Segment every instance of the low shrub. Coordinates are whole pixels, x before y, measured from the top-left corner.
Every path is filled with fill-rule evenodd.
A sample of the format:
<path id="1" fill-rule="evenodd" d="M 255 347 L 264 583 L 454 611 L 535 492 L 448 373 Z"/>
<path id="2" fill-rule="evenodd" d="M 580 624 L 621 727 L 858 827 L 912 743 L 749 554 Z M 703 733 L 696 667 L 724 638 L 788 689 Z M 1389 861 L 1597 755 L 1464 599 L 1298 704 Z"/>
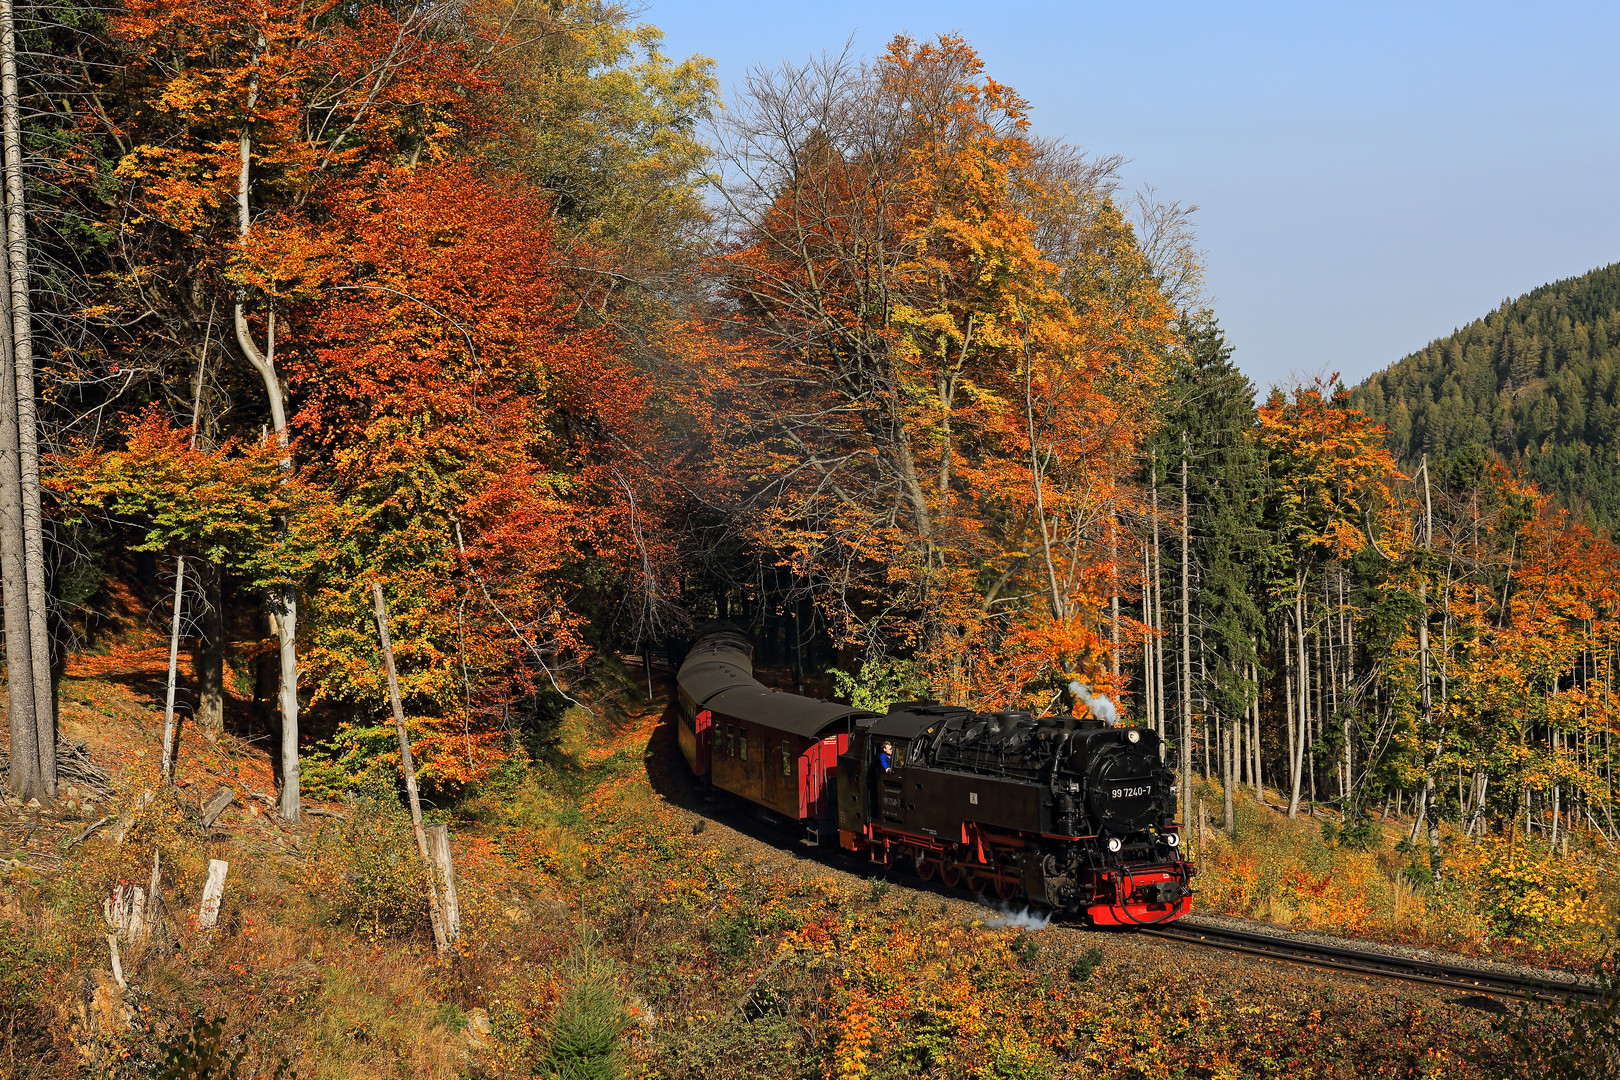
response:
<path id="1" fill-rule="evenodd" d="M 315 840 L 308 879 L 310 895 L 321 905 L 330 923 L 377 934 L 409 932 L 422 924 L 427 914 L 427 876 L 412 834 L 410 818 L 399 802 L 390 772 L 377 767 L 355 778 L 357 797 L 347 820 L 338 819 L 324 824 Z"/>

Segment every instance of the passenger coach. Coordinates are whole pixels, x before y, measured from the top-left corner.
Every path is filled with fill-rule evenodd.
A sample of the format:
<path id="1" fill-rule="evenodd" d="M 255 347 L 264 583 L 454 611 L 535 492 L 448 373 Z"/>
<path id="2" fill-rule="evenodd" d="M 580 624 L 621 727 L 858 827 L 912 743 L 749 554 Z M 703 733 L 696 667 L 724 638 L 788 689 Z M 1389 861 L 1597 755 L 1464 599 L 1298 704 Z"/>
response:
<path id="1" fill-rule="evenodd" d="M 731 626 L 719 625 L 703 628 L 678 673 L 680 711 L 679 744 L 689 766 L 697 779 L 806 824 L 807 838 L 815 842 L 835 838 L 837 827 L 838 755 L 846 750 L 855 720 L 875 715 L 849 706 L 769 689 L 754 678 L 751 639 Z"/>

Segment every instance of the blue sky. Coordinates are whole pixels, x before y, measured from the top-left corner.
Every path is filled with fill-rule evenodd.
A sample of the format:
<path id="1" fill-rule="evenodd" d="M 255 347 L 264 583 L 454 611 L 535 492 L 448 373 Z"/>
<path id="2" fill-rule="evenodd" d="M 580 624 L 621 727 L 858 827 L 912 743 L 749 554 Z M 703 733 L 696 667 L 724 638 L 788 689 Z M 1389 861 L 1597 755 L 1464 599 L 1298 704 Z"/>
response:
<path id="1" fill-rule="evenodd" d="M 666 32 L 666 52 L 714 57 L 727 98 L 749 68 L 840 51 L 853 33 L 855 51 L 870 56 L 901 30 L 918 37 L 960 31 L 979 48 L 990 74 L 1030 99 L 1035 129 L 1098 153 L 1125 154 L 1128 184 L 1152 183 L 1164 197 L 1198 204 L 1199 241 L 1207 262 L 1207 288 L 1242 366 L 1263 390 L 1271 383 L 1335 370 L 1353 382 L 1537 285 L 1620 260 L 1620 4 L 1338 4 L 829 2 L 789 4 L 653 0 L 643 16 Z"/>

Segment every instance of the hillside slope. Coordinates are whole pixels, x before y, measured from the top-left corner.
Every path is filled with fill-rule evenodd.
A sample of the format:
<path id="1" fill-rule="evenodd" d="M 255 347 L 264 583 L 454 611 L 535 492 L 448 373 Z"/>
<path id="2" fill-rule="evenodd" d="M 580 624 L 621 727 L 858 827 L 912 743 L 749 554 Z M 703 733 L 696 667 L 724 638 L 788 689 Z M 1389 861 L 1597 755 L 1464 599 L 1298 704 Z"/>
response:
<path id="1" fill-rule="evenodd" d="M 1620 262 L 1577 277 L 1542 286 L 1373 375 L 1353 391 L 1351 403 L 1388 425 L 1391 448 L 1404 463 L 1413 464 L 1423 454 L 1440 455 L 1471 443 L 1494 449 L 1506 459 L 1519 461 L 1525 475 L 1572 506 L 1586 509 L 1596 523 L 1613 528 L 1620 520 Z"/>

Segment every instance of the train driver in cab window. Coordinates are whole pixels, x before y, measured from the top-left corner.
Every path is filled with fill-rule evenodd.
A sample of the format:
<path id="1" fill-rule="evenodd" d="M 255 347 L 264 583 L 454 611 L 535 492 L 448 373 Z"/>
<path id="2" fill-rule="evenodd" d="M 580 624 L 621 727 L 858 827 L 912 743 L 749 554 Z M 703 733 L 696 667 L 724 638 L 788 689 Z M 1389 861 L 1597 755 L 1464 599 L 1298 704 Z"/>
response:
<path id="1" fill-rule="evenodd" d="M 890 772 L 895 762 L 895 756 L 892 742 L 888 741 L 883 741 L 878 759 L 879 766 L 884 773 Z"/>

